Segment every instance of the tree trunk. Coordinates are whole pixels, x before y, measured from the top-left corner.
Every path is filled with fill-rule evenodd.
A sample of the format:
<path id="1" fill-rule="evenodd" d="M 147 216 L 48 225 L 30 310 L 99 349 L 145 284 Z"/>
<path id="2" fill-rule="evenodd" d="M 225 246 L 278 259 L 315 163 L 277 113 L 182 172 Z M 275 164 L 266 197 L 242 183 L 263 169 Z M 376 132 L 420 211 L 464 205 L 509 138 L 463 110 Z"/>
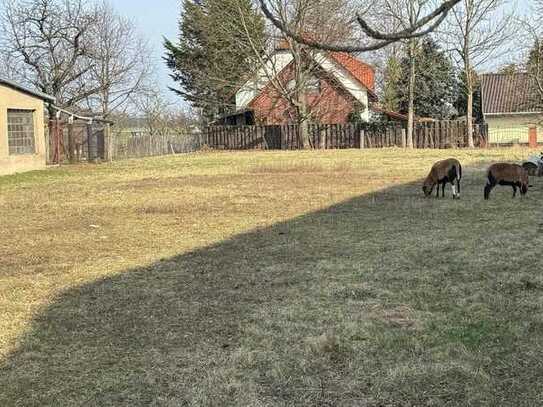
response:
<path id="1" fill-rule="evenodd" d="M 467 102 L 467 111 L 466 120 L 467 124 L 468 148 L 474 148 L 473 127 L 473 93 L 472 86 L 468 87 Z"/>
<path id="2" fill-rule="evenodd" d="M 466 9 L 468 10 L 466 22 L 463 49 L 464 68 L 466 79 L 466 94 L 467 98 L 466 121 L 468 144 L 468 148 L 474 148 L 473 131 L 473 79 L 470 54 L 472 22 L 469 16 L 472 15 L 474 4 L 473 0 L 467 0 L 466 5 Z"/>
<path id="3" fill-rule="evenodd" d="M 309 149 L 312 147 L 311 146 L 309 138 L 309 125 L 307 121 L 308 120 L 303 120 L 299 125 L 300 139 L 301 137 L 302 145 L 303 149 Z"/>
<path id="4" fill-rule="evenodd" d="M 468 143 L 468 148 L 474 148 L 473 129 L 473 80 L 470 63 L 468 58 L 466 58 L 465 66 L 466 72 L 466 93 L 467 99 L 466 120 L 466 124 Z"/>
<path id="5" fill-rule="evenodd" d="M 304 94 L 300 100 L 301 101 L 298 111 L 299 136 L 302 144 L 302 149 L 310 149 L 311 147 L 309 137 L 309 125 L 308 120 L 307 109 Z"/>
<path id="6" fill-rule="evenodd" d="M 301 140 L 303 149 L 310 149 L 311 147 L 309 137 L 309 125 L 308 120 L 309 118 L 307 104 L 307 99 L 305 81 L 299 80 L 300 85 L 297 91 L 298 112 L 299 136 Z"/>
<path id="7" fill-rule="evenodd" d="M 410 67 L 409 84 L 408 107 L 408 117 L 407 132 L 406 143 L 408 148 L 413 148 L 414 146 L 413 140 L 414 118 L 414 101 L 415 79 L 416 72 L 415 71 L 415 41 L 410 39 L 409 46 L 409 55 Z"/>

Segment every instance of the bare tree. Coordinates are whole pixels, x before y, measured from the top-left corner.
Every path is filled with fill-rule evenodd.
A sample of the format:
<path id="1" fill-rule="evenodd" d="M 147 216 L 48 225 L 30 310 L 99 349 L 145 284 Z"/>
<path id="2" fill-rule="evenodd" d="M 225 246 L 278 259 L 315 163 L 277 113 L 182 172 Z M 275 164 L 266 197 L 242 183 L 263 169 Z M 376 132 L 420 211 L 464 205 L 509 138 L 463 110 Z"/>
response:
<path id="1" fill-rule="evenodd" d="M 512 37 L 513 16 L 511 12 L 505 12 L 503 7 L 507 4 L 507 0 L 462 0 L 458 6 L 452 10 L 450 17 L 443 26 L 441 34 L 449 49 L 453 51 L 453 57 L 456 56 L 457 63 L 462 67 L 465 75 L 465 85 L 463 90 L 467 98 L 467 110 L 466 117 L 468 133 L 468 147 L 474 147 L 473 132 L 473 95 L 476 78 L 475 73 L 476 69 L 488 62 L 490 58 L 495 57 L 505 50 L 507 43 Z"/>
<path id="2" fill-rule="evenodd" d="M 188 132 L 190 127 L 194 125 L 195 121 L 194 116 L 191 112 L 185 110 L 177 104 L 167 100 L 162 93 L 156 90 L 149 90 L 146 92 L 139 92 L 133 100 L 134 112 L 126 114 L 129 116 L 138 118 L 137 120 L 147 133 L 153 136 L 160 136 L 170 134 L 184 134 Z M 123 128 L 122 122 L 118 127 Z"/>
<path id="3" fill-rule="evenodd" d="M 3 42 L 0 36 L 0 77 L 6 78 L 10 78 L 14 80 L 18 80 L 22 82 L 22 80 L 25 76 L 23 72 L 21 72 L 21 67 L 17 60 L 9 53 Z"/>
<path id="4" fill-rule="evenodd" d="M 25 81 L 42 91 L 55 96 L 58 104 L 64 107 L 72 106 L 98 91 L 99 85 L 81 91 L 78 81 L 90 71 L 88 39 L 90 30 L 97 20 L 93 9 L 87 6 L 83 0 L 7 0 L 2 18 L 2 26 L 4 33 L 2 43 L 5 53 L 15 65 L 26 67 L 21 71 Z"/>
<path id="5" fill-rule="evenodd" d="M 330 74 L 324 71 L 321 64 L 326 56 L 321 51 L 298 42 L 292 38 L 272 31 L 270 43 L 260 44 L 250 39 L 257 62 L 255 76 L 249 86 L 259 90 L 265 89 L 270 94 L 272 102 L 268 109 L 270 113 L 280 111 L 286 112 L 299 126 L 301 140 L 304 148 L 310 148 L 308 124 L 314 118 L 332 114 L 336 106 L 325 106 L 321 101 L 326 100 L 331 84 L 336 88 L 341 86 L 330 81 Z M 274 0 L 274 7 L 278 12 L 278 17 L 282 23 L 307 37 L 317 36 L 324 41 L 338 40 L 352 34 L 352 26 L 348 13 L 350 2 L 346 0 L 293 0 L 285 3 L 280 0 Z M 320 88 L 324 77 L 327 77 L 325 90 Z M 245 35 L 249 35 L 249 30 L 245 30 Z"/>
<path id="6" fill-rule="evenodd" d="M 520 51 L 520 57 L 524 62 L 517 67 L 527 73 L 529 79 L 530 93 L 528 103 L 533 106 L 543 109 L 543 27 L 541 23 L 543 22 L 543 0 L 535 0 L 529 14 L 523 18 L 519 19 L 519 26 L 523 28 L 517 37 L 517 47 Z M 518 54 L 516 60 L 518 61 Z"/>
<path id="7" fill-rule="evenodd" d="M 357 23 L 365 35 L 375 41 L 371 43 L 363 45 L 347 45 L 339 44 L 318 38 L 309 38 L 305 36 L 301 32 L 296 30 L 297 27 L 289 25 L 282 14 L 288 5 L 289 0 L 276 0 L 270 5 L 270 1 L 264 0 L 258 0 L 262 10 L 265 15 L 272 23 L 276 27 L 289 37 L 299 43 L 315 48 L 331 51 L 354 52 L 365 52 L 380 49 L 398 41 L 422 37 L 435 30 L 445 19 L 448 13 L 460 0 L 448 0 L 442 3 L 431 12 L 425 15 L 418 15 L 416 19 L 410 21 L 408 27 L 390 32 L 382 31 L 371 26 L 366 17 L 367 9 L 355 13 Z M 370 7 L 374 5 L 372 1 Z"/>
<path id="8" fill-rule="evenodd" d="M 113 111 L 125 106 L 129 98 L 142 88 L 150 71 L 149 50 L 132 23 L 116 14 L 108 3 L 89 3 L 82 0 L 8 0 L 2 13 L 0 40 L 2 47 L 0 55 L 6 76 L 11 77 L 54 96 L 59 107 L 75 110 L 90 110 L 106 117 Z M 50 107 L 50 115 L 54 115 L 54 108 Z"/>
<path id="9" fill-rule="evenodd" d="M 376 27 L 381 31 L 391 29 L 395 32 L 408 32 L 410 28 L 416 26 L 432 4 L 429 0 L 382 0 L 376 7 L 377 11 L 373 11 L 374 18 Z M 409 63 L 408 100 L 408 119 L 406 139 L 406 145 L 410 148 L 414 147 L 413 138 L 414 122 L 415 114 L 414 103 L 416 80 L 416 60 L 419 44 L 419 36 L 412 36 L 398 40 L 395 42 L 403 44 L 406 49 Z M 390 45 L 395 48 L 395 43 Z"/>
<path id="10" fill-rule="evenodd" d="M 87 105 L 91 110 L 99 112 L 102 117 L 108 117 L 112 112 L 128 106 L 127 101 L 137 93 L 143 91 L 150 77 L 151 68 L 150 51 L 147 43 L 141 37 L 131 21 L 118 15 L 114 9 L 105 1 L 98 5 L 95 13 L 96 21 L 89 29 L 89 57 L 92 63 L 86 75 L 82 76 L 78 82 L 84 94 L 90 83 L 90 89 L 98 89 L 96 93 L 88 95 L 86 99 Z"/>

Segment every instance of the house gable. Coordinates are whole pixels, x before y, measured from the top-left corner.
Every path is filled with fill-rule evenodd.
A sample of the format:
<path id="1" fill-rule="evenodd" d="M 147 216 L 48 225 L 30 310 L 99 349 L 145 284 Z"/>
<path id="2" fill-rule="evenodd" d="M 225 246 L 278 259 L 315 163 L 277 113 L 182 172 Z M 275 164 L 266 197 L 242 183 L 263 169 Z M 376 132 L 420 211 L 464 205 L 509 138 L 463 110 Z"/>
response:
<path id="1" fill-rule="evenodd" d="M 44 100 L 50 100 L 25 89 L 19 89 L 19 86 L 13 86 L 11 84 L 0 83 L 0 175 L 45 168 L 46 162 L 45 134 L 44 129 L 45 125 L 44 120 Z M 17 115 L 27 112 L 32 124 L 33 148 L 33 152 L 28 152 L 12 151 L 12 147 L 10 147 L 8 123 L 10 112 L 14 112 Z"/>
<path id="2" fill-rule="evenodd" d="M 261 68 L 255 73 L 253 77 L 240 87 L 235 96 L 236 100 L 236 110 L 241 110 L 247 107 L 250 103 L 258 94 L 270 81 L 271 79 L 276 77 L 292 62 L 293 58 L 290 52 L 280 51 L 274 53 L 266 62 L 265 66 Z"/>
<path id="3" fill-rule="evenodd" d="M 315 76 L 318 81 L 319 87 L 319 92 L 307 91 L 306 98 L 308 110 L 312 112 L 316 120 L 322 123 L 338 123 L 347 122 L 351 113 L 361 106 L 361 102 L 343 87 L 338 80 L 322 68 L 315 70 Z M 256 122 L 266 124 L 285 124 L 296 120 L 295 109 L 283 97 L 272 84 L 268 83 L 250 103 L 248 107 L 254 111 Z M 292 66 L 285 68 L 278 78 L 281 83 L 287 84 L 294 76 Z"/>
<path id="4" fill-rule="evenodd" d="M 370 117 L 369 108 L 370 101 L 376 101 L 377 97 L 373 91 L 374 81 L 374 71 L 370 66 L 347 54 L 338 53 L 316 52 L 313 57 L 318 67 L 320 79 L 324 80 L 320 100 L 314 98 L 309 102 L 312 108 L 324 112 L 316 115 L 321 122 L 345 122 L 349 114 L 358 107 L 363 107 L 362 119 L 368 121 Z M 292 79 L 293 58 L 290 52 L 283 50 L 274 54 L 265 68 L 260 69 L 255 78 L 245 83 L 236 94 L 236 111 L 255 109 L 255 117 L 259 122 L 278 123 L 284 123 L 292 120 L 292 109 L 288 108 L 288 103 L 273 86 L 271 78 L 286 84 Z"/>

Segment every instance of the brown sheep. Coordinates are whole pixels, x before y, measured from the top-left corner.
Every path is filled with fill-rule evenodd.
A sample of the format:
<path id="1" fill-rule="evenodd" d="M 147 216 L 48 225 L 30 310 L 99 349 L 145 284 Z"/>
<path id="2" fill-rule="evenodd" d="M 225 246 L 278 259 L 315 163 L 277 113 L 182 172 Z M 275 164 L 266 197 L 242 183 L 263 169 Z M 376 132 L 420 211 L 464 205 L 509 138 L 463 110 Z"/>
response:
<path id="1" fill-rule="evenodd" d="M 487 182 L 484 189 L 484 199 L 488 201 L 491 190 L 497 185 L 508 185 L 513 187 L 513 198 L 516 196 L 517 188 L 520 188 L 520 193 L 522 197 L 527 193 L 529 185 L 529 180 L 528 173 L 522 166 L 515 164 L 501 163 L 497 163 L 490 166 L 487 171 Z"/>
<path id="2" fill-rule="evenodd" d="M 437 185 L 436 197 L 439 197 L 439 185 L 442 185 L 442 197 L 444 197 L 445 184 L 450 183 L 452 184 L 453 199 L 460 198 L 460 181 L 462 177 L 462 168 L 460 163 L 457 159 L 449 158 L 435 163 L 432 167 L 430 172 L 423 184 L 423 191 L 426 196 L 430 196 L 435 185 Z M 456 187 L 455 189 L 454 181 L 456 181 Z"/>

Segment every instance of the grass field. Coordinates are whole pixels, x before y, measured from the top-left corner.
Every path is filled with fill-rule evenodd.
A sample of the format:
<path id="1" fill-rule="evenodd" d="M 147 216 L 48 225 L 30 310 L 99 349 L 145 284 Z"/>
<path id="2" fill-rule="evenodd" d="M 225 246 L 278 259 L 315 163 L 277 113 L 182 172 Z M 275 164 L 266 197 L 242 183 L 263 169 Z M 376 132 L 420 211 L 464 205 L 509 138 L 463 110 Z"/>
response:
<path id="1" fill-rule="evenodd" d="M 497 161 L 520 161 L 531 153 L 521 149 L 462 151 L 407 151 L 391 149 L 302 152 L 208 153 L 130 161 L 94 166 L 75 166 L 0 178 L 0 406 L 543 406 L 543 329 L 542 220 L 543 180 L 533 178 L 528 198 L 512 200 L 510 187 L 496 187 L 489 202 L 482 201 L 485 165 Z M 422 198 L 421 181 L 435 160 L 454 155 L 465 165 L 462 199 L 453 201 L 448 187 L 446 199 Z"/>

